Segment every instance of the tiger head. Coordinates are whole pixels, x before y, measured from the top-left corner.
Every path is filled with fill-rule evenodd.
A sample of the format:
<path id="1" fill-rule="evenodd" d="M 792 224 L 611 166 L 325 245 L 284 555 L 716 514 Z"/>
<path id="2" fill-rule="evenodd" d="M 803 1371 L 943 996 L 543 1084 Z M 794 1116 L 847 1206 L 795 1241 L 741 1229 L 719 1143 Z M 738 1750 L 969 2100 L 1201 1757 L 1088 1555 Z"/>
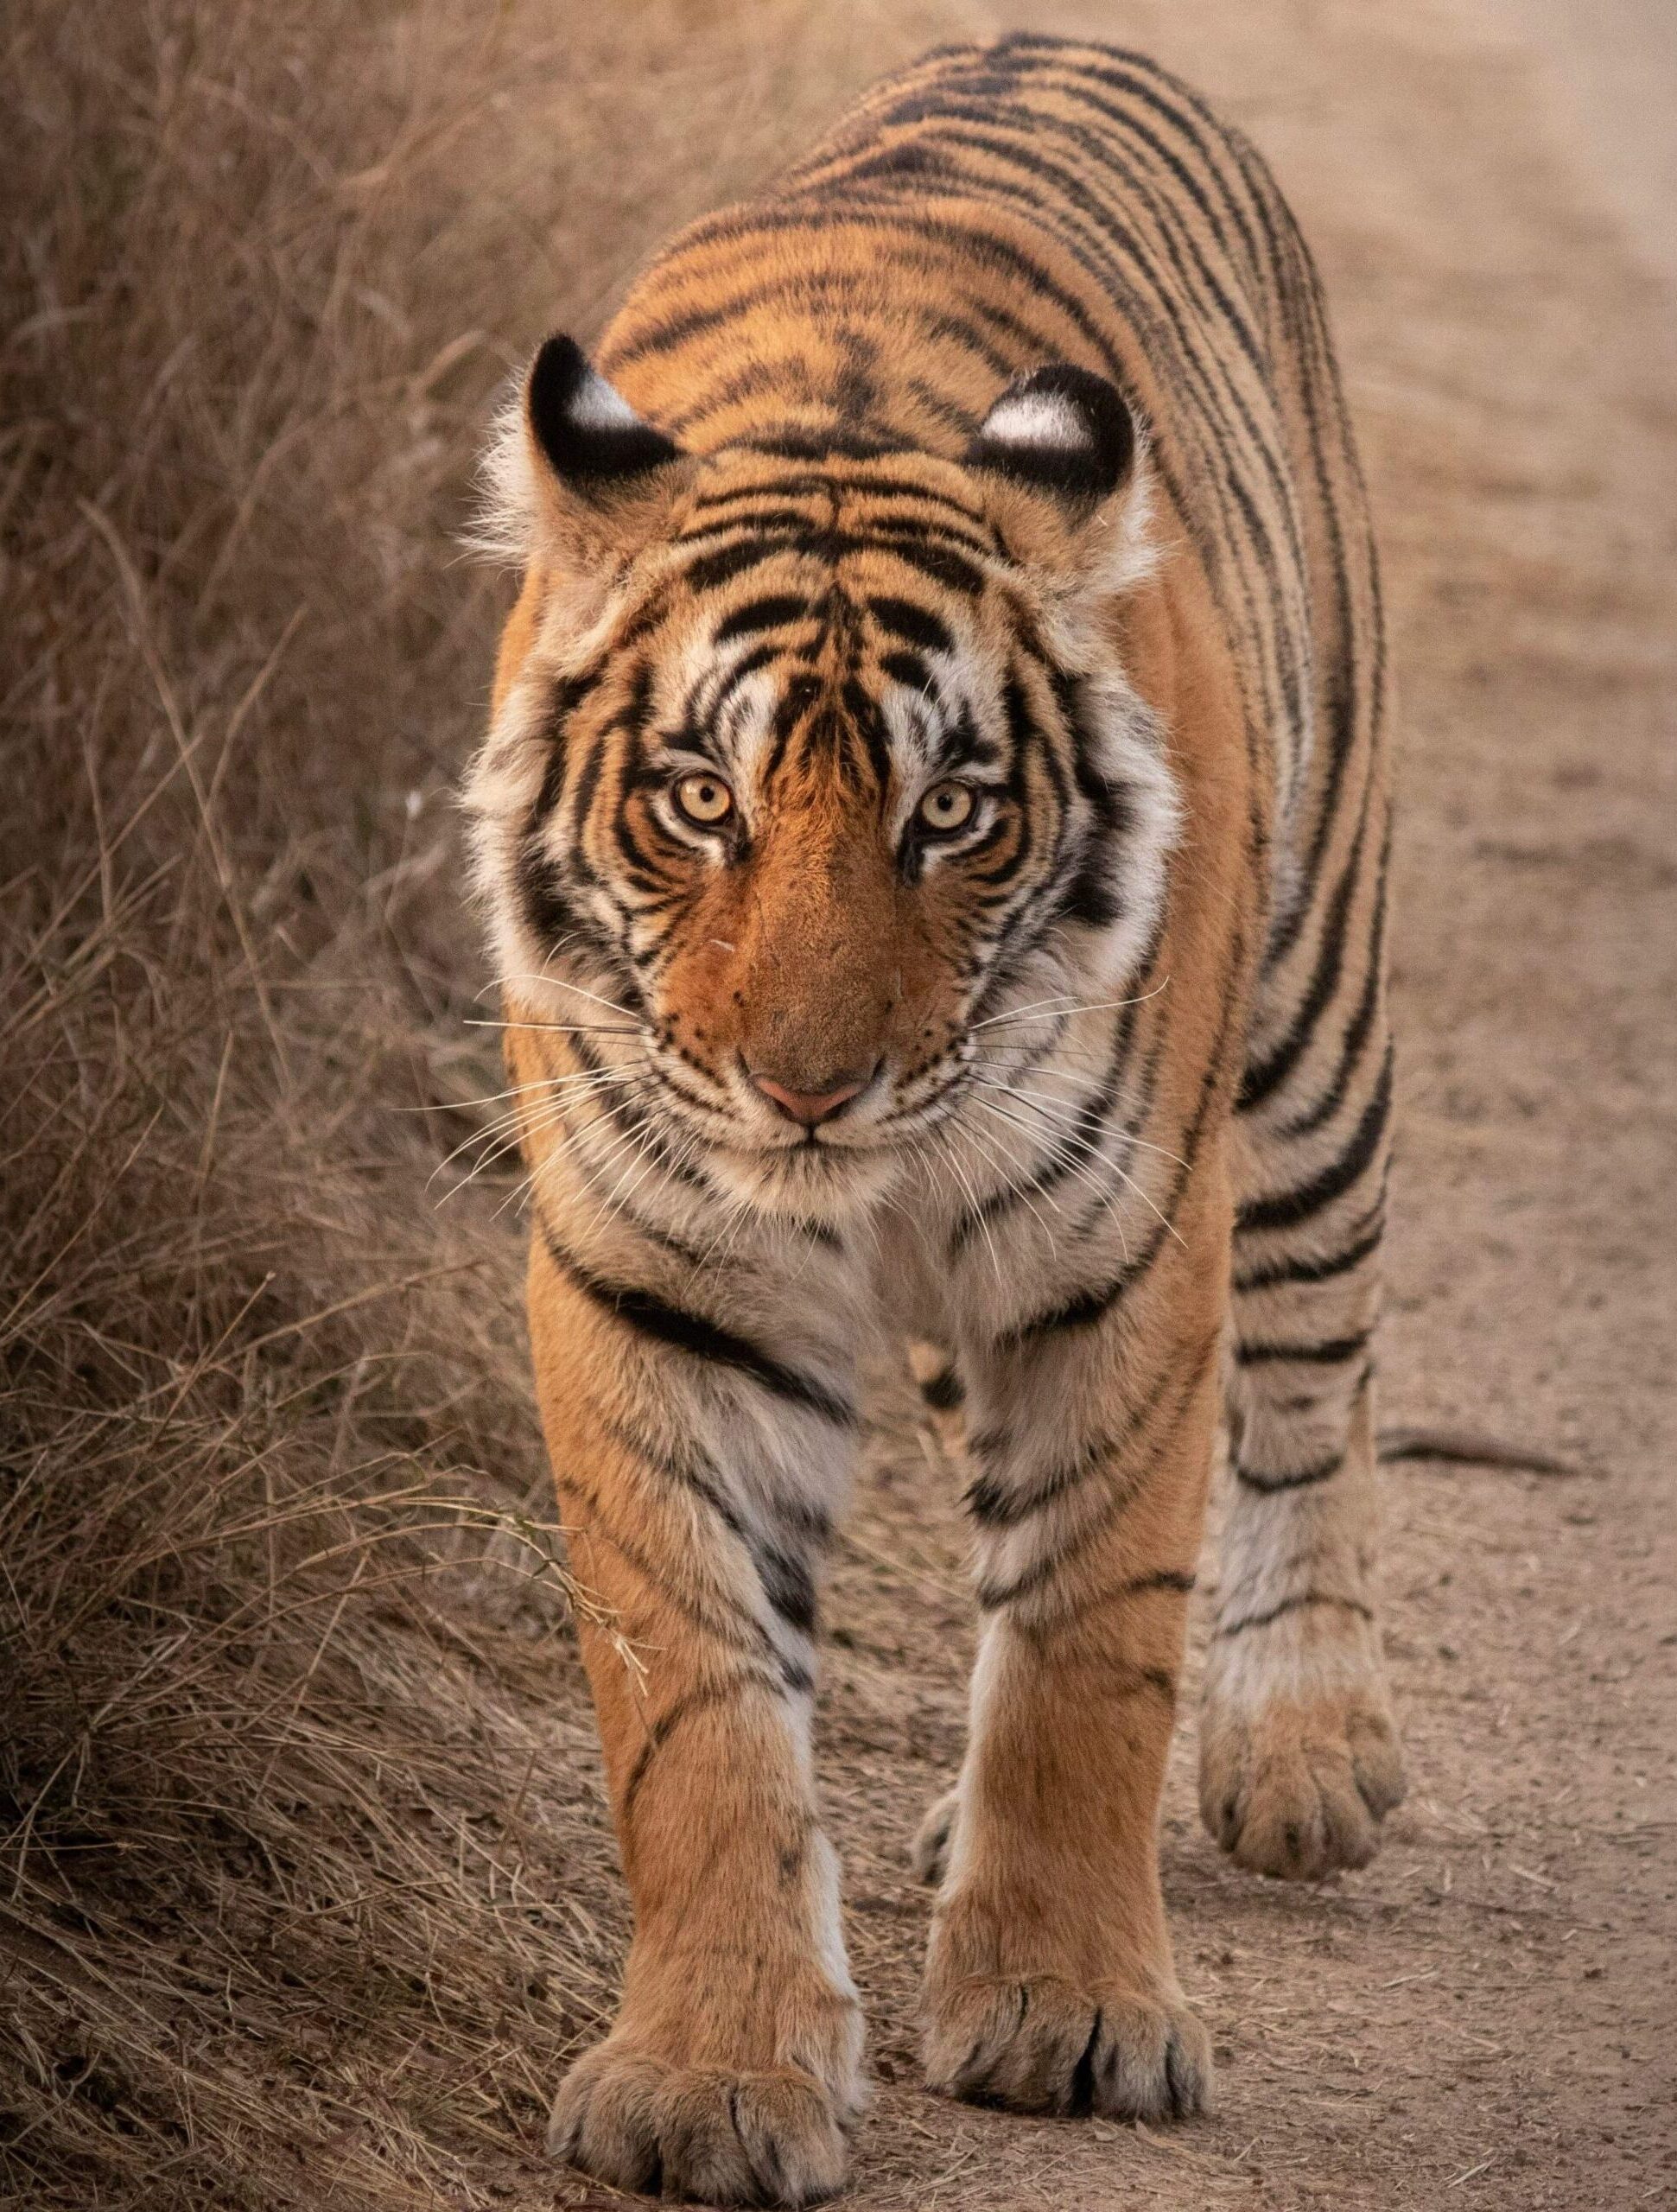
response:
<path id="1" fill-rule="evenodd" d="M 496 518 L 525 576 L 503 645 L 492 726 L 468 786 L 479 879 L 512 1019 L 566 1026 L 585 1065 L 632 1057 L 664 1132 L 690 1138 L 715 1186 L 766 1211 L 835 1217 L 886 1192 L 928 1135 L 961 1113 L 985 1066 L 1010 1011 L 1108 999 L 1140 968 L 1159 925 L 1177 808 L 1161 728 L 1121 665 L 1114 605 L 1152 571 L 1146 460 L 1127 401 L 1106 380 L 1065 365 L 1036 370 L 1004 390 L 958 460 L 873 440 L 783 431 L 690 454 L 632 410 L 568 339 L 551 339 L 539 353 L 491 462 Z"/>

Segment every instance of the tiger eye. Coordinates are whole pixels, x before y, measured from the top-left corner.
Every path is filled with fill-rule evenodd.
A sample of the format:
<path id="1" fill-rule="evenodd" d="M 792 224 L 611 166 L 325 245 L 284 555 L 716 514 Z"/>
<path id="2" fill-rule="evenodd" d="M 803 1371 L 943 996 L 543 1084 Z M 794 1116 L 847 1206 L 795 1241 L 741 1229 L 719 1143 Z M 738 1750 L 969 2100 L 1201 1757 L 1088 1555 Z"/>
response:
<path id="1" fill-rule="evenodd" d="M 729 787 L 716 775 L 701 772 L 681 776 L 673 785 L 673 795 L 677 809 L 689 820 L 704 827 L 714 827 L 725 820 L 733 810 L 734 799 Z"/>
<path id="2" fill-rule="evenodd" d="M 918 817 L 924 825 L 936 831 L 952 831 L 963 826 L 970 818 L 976 803 L 972 786 L 953 779 L 937 784 L 926 792 L 919 803 Z"/>

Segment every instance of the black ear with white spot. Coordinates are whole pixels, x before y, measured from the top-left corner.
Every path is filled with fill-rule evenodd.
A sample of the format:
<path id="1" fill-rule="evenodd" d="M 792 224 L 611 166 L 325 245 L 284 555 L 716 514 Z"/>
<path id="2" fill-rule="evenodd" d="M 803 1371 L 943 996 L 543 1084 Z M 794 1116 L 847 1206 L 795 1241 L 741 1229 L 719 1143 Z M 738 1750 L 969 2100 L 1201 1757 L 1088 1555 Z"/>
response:
<path id="1" fill-rule="evenodd" d="M 1020 375 L 1001 394 L 974 436 L 964 456 L 968 466 L 992 471 L 1077 507 L 1094 506 L 1118 491 L 1134 467 L 1137 440 L 1134 418 L 1126 400 L 1113 383 L 1069 364 L 1052 364 Z"/>
<path id="2" fill-rule="evenodd" d="M 530 369 L 525 390 L 525 415 L 534 443 L 562 485 L 592 501 L 607 501 L 645 490 L 653 474 L 683 458 L 680 448 L 638 416 L 613 386 L 594 369 L 575 340 L 557 334 L 543 343 Z"/>

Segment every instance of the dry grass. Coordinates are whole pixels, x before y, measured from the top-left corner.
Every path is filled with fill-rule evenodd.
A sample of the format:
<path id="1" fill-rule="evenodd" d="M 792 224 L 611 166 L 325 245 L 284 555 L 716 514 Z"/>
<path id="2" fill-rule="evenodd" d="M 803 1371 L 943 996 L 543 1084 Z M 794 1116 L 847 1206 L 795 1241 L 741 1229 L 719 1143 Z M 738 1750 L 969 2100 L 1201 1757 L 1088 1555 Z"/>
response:
<path id="1" fill-rule="evenodd" d="M 454 556 L 476 441 L 505 369 L 556 318 L 588 333 L 637 259 L 675 219 L 763 167 L 864 77 L 921 40 L 915 16 L 678 5 L 582 11 L 239 0 L 22 0 L 7 14 L 0 137 L 10 149 L 1 454 L 7 801 L 0 828 L 0 2190 L 30 2207 L 486 2204 L 530 2152 L 563 2053 L 606 2005 L 622 1930 L 524 1366 L 513 1177 L 500 1162 L 444 1204 L 501 1085 L 461 880 L 451 791 L 473 735 L 500 588 Z"/>

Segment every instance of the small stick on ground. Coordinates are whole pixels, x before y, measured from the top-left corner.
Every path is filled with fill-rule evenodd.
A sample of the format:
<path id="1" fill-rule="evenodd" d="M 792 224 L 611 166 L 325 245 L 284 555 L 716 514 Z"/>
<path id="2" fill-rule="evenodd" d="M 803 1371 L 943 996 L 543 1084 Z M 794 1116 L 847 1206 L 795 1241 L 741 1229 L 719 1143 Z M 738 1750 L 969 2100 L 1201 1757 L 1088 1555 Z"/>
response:
<path id="1" fill-rule="evenodd" d="M 1541 1451 L 1467 1429 L 1450 1429 L 1404 1425 L 1381 1430 L 1378 1441 L 1379 1455 L 1382 1460 L 1414 1460 L 1499 1468 L 1566 1478 L 1582 1475 L 1583 1468 Z"/>

